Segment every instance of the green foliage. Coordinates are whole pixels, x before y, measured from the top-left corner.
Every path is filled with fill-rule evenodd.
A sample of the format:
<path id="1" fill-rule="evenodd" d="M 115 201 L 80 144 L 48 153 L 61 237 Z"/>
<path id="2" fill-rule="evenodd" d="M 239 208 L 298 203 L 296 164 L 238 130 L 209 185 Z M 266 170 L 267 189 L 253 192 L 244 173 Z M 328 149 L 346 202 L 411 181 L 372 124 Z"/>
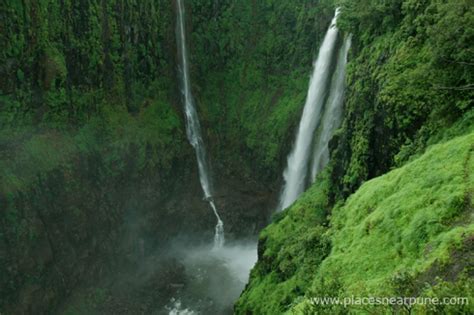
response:
<path id="1" fill-rule="evenodd" d="M 181 120 L 178 115 L 165 100 L 154 99 L 137 115 L 131 115 L 125 110 L 105 104 L 100 116 L 94 117 L 77 130 L 62 131 L 36 128 L 5 128 L 0 133 L 0 201 L 1 225 L 0 242 L 8 242 L 8 255 L 0 258 L 0 272 L 3 276 L 0 285 L 0 308 L 14 302 L 22 286 L 26 286 L 28 278 L 32 276 L 39 277 L 37 284 L 46 287 L 53 281 L 47 272 L 41 269 L 46 261 L 49 269 L 54 268 L 66 272 L 77 263 L 76 253 L 86 247 L 89 254 L 94 252 L 97 241 L 102 245 L 117 239 L 117 230 L 124 229 L 122 221 L 124 208 L 133 200 L 140 199 L 132 193 L 120 195 L 121 190 L 138 189 L 143 182 L 159 192 L 151 194 L 156 198 L 166 194 L 168 186 L 176 176 L 175 164 L 186 165 L 186 160 L 192 160 L 192 150 L 187 145 Z M 54 255 L 53 266 L 48 254 L 50 246 L 61 246 L 64 250 Z M 57 231 L 58 239 L 49 242 L 46 229 Z M 17 266 L 20 259 L 31 262 L 27 265 Z M 13 268 L 18 268 L 21 272 L 12 272 Z M 107 250 L 105 246 L 99 250 Z"/>
<path id="2" fill-rule="evenodd" d="M 165 100 L 148 100 L 148 106 L 136 116 L 131 116 L 126 110 L 104 104 L 101 116 L 96 117 L 77 131 L 63 132 L 47 129 L 40 133 L 35 129 L 4 129 L 0 134 L 0 147 L 4 148 L 1 152 L 5 158 L 0 159 L 2 180 L 0 184 L 3 192 L 16 191 L 23 189 L 31 184 L 39 174 L 45 174 L 54 169 L 66 167 L 79 155 L 98 151 L 114 168 L 116 173 L 124 172 L 120 167 L 115 167 L 115 162 L 125 163 L 132 151 L 137 164 L 136 172 L 141 172 L 146 169 L 160 168 L 164 171 L 170 171 L 172 160 L 182 154 L 185 143 L 185 137 L 182 124 L 176 112 L 172 109 Z M 53 110 L 48 112 L 49 116 L 54 114 Z"/>
<path id="3" fill-rule="evenodd" d="M 333 172 L 335 195 L 345 198 L 366 180 L 383 174 L 395 165 L 402 166 L 412 155 L 422 153 L 431 139 L 440 139 L 446 129 L 457 130 L 461 134 L 470 130 L 451 128 L 458 121 L 472 115 L 474 94 L 472 65 L 469 60 L 473 60 L 471 45 L 474 39 L 474 8 L 468 1 L 414 1 L 408 0 L 364 1 L 340 0 L 341 14 L 338 24 L 343 30 L 353 33 L 354 43 L 348 72 L 346 100 L 346 112 L 340 136 L 334 146 L 333 159 L 338 162 Z"/>
<path id="4" fill-rule="evenodd" d="M 0 120 L 1 125 L 15 126 L 32 123 L 43 123 L 49 127 L 60 128 L 83 125 L 90 117 L 99 113 L 99 104 L 105 101 L 116 106 L 126 106 L 129 112 L 136 113 L 144 106 L 142 102 L 144 91 L 156 82 L 166 82 L 172 77 L 175 69 L 171 66 L 171 55 L 163 50 L 164 46 L 170 45 L 173 41 L 171 3 L 167 1 L 91 1 L 87 2 L 67 1 L 63 3 L 47 0 L 30 2 L 6 1 L 0 5 L 0 43 L 2 47 L 0 54 L 0 94 L 7 107 L 2 106 L 1 115 L 12 117 Z M 15 102 L 15 106 L 8 106 L 10 102 Z"/>
<path id="5" fill-rule="evenodd" d="M 183 152 L 186 145 L 182 122 L 175 111 L 170 108 L 169 104 L 160 100 L 150 101 L 148 106 L 140 112 L 137 117 L 131 119 L 126 110 L 119 111 L 111 106 L 104 109 L 104 116 L 105 124 L 102 131 L 107 137 L 110 147 L 110 155 L 108 158 L 114 160 L 116 159 L 124 163 L 126 162 L 125 157 L 129 152 L 134 151 L 138 172 L 148 169 L 154 169 L 156 166 L 164 171 L 169 171 L 173 160 Z"/>
<path id="6" fill-rule="evenodd" d="M 323 176 L 292 208 L 276 216 L 273 224 L 261 233 L 259 261 L 252 272 L 250 284 L 235 307 L 238 313 L 253 311 L 264 314 L 328 312 L 345 313 L 344 308 L 314 309 L 307 297 L 321 294 L 412 294 L 431 296 L 455 295 L 464 290 L 472 290 L 472 280 L 462 278 L 422 281 L 437 265 L 443 277 L 466 249 L 466 239 L 472 235 L 471 219 L 467 214 L 472 186 L 472 165 L 473 92 L 472 52 L 474 12 L 470 0 L 397 0 L 371 1 L 341 0 L 340 28 L 354 37 L 348 70 L 344 123 L 331 142 L 331 163 Z M 185 141 L 182 119 L 177 107 L 179 90 L 176 78 L 173 2 L 168 0 L 56 1 L 49 0 L 25 1 L 6 0 L 0 4 L 0 186 L 4 230 L 0 234 L 0 242 L 17 241 L 19 253 L 25 253 L 39 242 L 36 218 L 43 211 L 70 227 L 66 219 L 74 218 L 75 226 L 65 233 L 74 243 L 82 240 L 91 216 L 110 227 L 117 208 L 107 196 L 114 187 L 152 172 L 160 181 L 173 175 L 174 164 L 193 155 Z M 207 144 L 220 172 L 272 184 L 277 184 L 306 95 L 310 67 L 334 10 L 332 0 L 265 1 L 197 0 L 186 3 L 189 53 L 194 94 Z M 9 300 L 17 285 L 38 274 L 1 278 L 2 297 Z M 92 195 L 79 209 L 74 203 L 74 197 Z M 92 215 L 83 209 L 94 209 L 98 199 L 105 210 Z M 453 312 L 466 310 L 445 308 L 419 312 Z M 384 174 L 395 166 L 400 168 L 364 185 L 367 180 Z M 0 273 L 7 274 L 5 265 L 0 265 Z M 52 208 L 34 208 L 48 203 Z M 47 199 L 60 193 L 62 198 Z"/>
<path id="7" fill-rule="evenodd" d="M 435 260 L 446 264 L 450 258 L 449 253 L 457 247 L 460 241 L 469 236 L 473 228 L 469 223 L 459 226 L 453 224 L 457 219 L 462 218 L 470 206 L 468 197 L 473 188 L 466 178 L 472 172 L 471 165 L 466 165 L 466 161 L 472 159 L 474 138 L 471 134 L 431 148 L 422 157 L 403 167 L 378 178 L 363 185 L 343 206 L 334 209 L 332 220 L 333 249 L 330 257 L 322 264 L 321 274 L 344 270 L 344 277 L 340 279 L 345 285 L 347 293 L 355 292 L 383 292 L 384 281 L 397 269 L 408 268 L 413 272 L 420 272 L 427 269 Z"/>
<path id="8" fill-rule="evenodd" d="M 8 1 L 0 6 L 0 28 L 5 30 L 0 37 L 3 49 L 0 53 L 0 76 L 8 79 L 0 80 L 0 101 L 5 104 L 0 111 L 0 125 L 5 126 L 39 124 L 43 127 L 64 130 L 81 127 L 110 109 L 120 111 L 125 107 L 130 114 L 137 115 L 160 94 L 160 98 L 178 104 L 176 76 L 173 3 L 169 1 L 93 1 L 85 2 L 40 0 L 30 4 Z M 201 0 L 186 3 L 189 54 L 192 76 L 193 90 L 206 139 L 213 158 L 226 166 L 219 171 L 236 172 L 247 178 L 257 173 L 262 181 L 275 183 L 285 161 L 281 158 L 287 154 L 306 94 L 311 65 L 333 12 L 331 1 L 325 0 L 313 2 L 303 1 L 215 1 Z M 242 156 L 234 152 L 246 152 Z"/>
<path id="9" fill-rule="evenodd" d="M 236 313 L 241 314 L 251 311 L 258 314 L 280 314 L 289 309 L 297 298 L 303 296 L 311 282 L 311 275 L 316 272 L 322 260 L 329 254 L 331 247 L 331 242 L 325 234 L 327 227 L 326 213 L 328 205 L 327 195 L 328 191 L 328 179 L 320 176 L 320 185 L 315 185 L 304 194 L 291 208 L 280 214 L 273 224 L 261 232 L 259 244 L 259 260 L 252 271 L 249 285 L 244 292 L 236 305 Z"/>
<path id="10" fill-rule="evenodd" d="M 63 312 L 64 315 L 78 315 L 89 314 L 93 315 L 98 314 L 97 308 L 104 304 L 106 302 L 106 298 L 108 293 L 107 289 L 100 287 L 95 287 L 97 288 L 92 288 L 81 294 L 80 298 L 80 302 L 74 305 L 69 305 Z"/>
<path id="11" fill-rule="evenodd" d="M 252 177 L 257 173 L 260 181 L 275 183 L 285 161 L 282 157 L 289 151 L 295 128 L 300 116 L 307 90 L 311 64 L 317 53 L 319 45 L 334 12 L 330 1 L 203 1 L 191 1 L 187 12 L 191 18 L 188 24 L 192 24 L 192 31 L 189 41 L 193 90 L 200 112 L 200 116 L 207 128 L 213 159 L 224 162 L 226 166 L 220 172 L 238 172 L 240 176 Z"/>
<path id="12" fill-rule="evenodd" d="M 236 310 L 240 314 L 250 310 L 259 314 L 271 314 L 289 311 L 299 314 L 343 314 L 349 311 L 355 314 L 364 314 L 369 310 L 356 305 L 345 308 L 335 305 L 319 306 L 309 301 L 311 297 L 420 296 L 436 296 L 441 297 L 465 296 L 473 300 L 472 280 L 463 273 L 469 272 L 469 260 L 474 229 L 471 216 L 474 170 L 474 132 L 430 147 L 425 154 L 400 168 L 365 183 L 343 203 L 338 204 L 333 208 L 328 226 L 323 220 L 325 211 L 321 212 L 327 205 L 328 181 L 320 178 L 287 212 L 285 216 L 265 229 L 261 234 L 259 262 L 252 271 L 250 283 L 238 302 Z M 373 307 L 369 311 L 377 313 L 408 312 L 395 306 Z M 452 313 L 472 311 L 472 306 L 460 305 L 442 308 Z M 421 313 L 432 312 L 434 306 L 418 305 L 413 309 Z M 300 281 L 288 281 L 286 272 Z M 321 244 L 331 244 L 330 253 L 327 246 L 321 248 Z M 314 239 L 309 243 L 304 242 L 309 239 Z"/>

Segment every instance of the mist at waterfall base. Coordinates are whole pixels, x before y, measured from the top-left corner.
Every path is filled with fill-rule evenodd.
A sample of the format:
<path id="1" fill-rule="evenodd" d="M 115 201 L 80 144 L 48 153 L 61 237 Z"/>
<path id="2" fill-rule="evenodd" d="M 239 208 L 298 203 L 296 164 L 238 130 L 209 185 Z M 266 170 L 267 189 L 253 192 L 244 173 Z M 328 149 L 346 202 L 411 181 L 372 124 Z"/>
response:
<path id="1" fill-rule="evenodd" d="M 229 242 L 224 246 L 216 250 L 212 243 L 197 245 L 189 240 L 190 234 L 187 239 L 171 240 L 162 246 L 151 251 L 142 251 L 142 247 L 137 248 L 137 252 L 131 258 L 133 262 L 114 272 L 108 277 L 76 291 L 68 300 L 58 314 L 86 314 L 95 315 L 136 314 L 172 315 L 205 315 L 209 314 L 222 315 L 232 314 L 234 305 L 248 281 L 250 270 L 257 260 L 257 243 L 253 241 Z"/>
<path id="2" fill-rule="evenodd" d="M 176 257 L 184 267 L 185 283 L 174 295 L 165 307 L 166 312 L 171 315 L 206 314 L 233 314 L 233 305 L 239 296 L 248 280 L 250 270 L 257 260 L 256 242 L 239 242 L 241 243 L 228 244 L 216 250 L 213 246 L 208 246 L 188 248 L 182 248 L 175 253 Z"/>

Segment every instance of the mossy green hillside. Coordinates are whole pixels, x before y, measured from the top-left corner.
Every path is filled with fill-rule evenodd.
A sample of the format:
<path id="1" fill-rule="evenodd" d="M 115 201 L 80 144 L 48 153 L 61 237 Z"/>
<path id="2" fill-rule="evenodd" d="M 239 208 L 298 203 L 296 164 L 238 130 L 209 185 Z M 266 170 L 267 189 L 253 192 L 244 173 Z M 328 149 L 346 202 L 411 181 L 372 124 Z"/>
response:
<path id="1" fill-rule="evenodd" d="M 137 171 L 140 172 L 157 167 L 169 172 L 173 160 L 182 152 L 181 148 L 186 142 L 181 119 L 168 103 L 161 101 L 154 101 L 138 115 L 131 117 L 126 110 L 109 107 L 104 107 L 101 115 L 75 131 L 65 132 L 49 129 L 28 128 L 20 129 L 5 129 L 1 132 L 0 144 L 4 149 L 2 157 L 0 161 L 2 178 L 1 185 L 3 193 L 15 193 L 31 184 L 38 175 L 45 174 L 56 168 L 67 166 L 79 155 L 96 153 L 106 157 L 108 164 L 107 171 L 110 176 L 121 172 L 120 163 L 124 163 L 124 156 L 133 150 L 136 160 Z"/>
<path id="2" fill-rule="evenodd" d="M 320 185 L 314 185 L 292 206 L 291 210 L 276 214 L 273 223 L 261 232 L 260 237 L 258 255 L 258 262 L 251 273 L 251 279 L 236 307 L 237 313 L 245 313 L 245 310 L 250 310 L 256 314 L 279 314 L 290 305 L 310 287 L 312 279 L 322 261 L 329 253 L 331 249 L 330 239 L 324 234 L 327 230 L 328 192 L 328 179 L 321 177 Z"/>
<path id="3" fill-rule="evenodd" d="M 150 98 L 150 91 L 163 94 L 171 98 L 175 95 L 175 74 L 173 54 L 174 41 L 172 4 L 168 1 L 97 1 L 79 2 L 69 1 L 61 2 L 46 0 L 21 2 L 10 0 L 0 3 L 0 25 L 2 29 L 0 44 L 3 48 L 0 54 L 0 101 L 2 105 L 0 126 L 41 125 L 47 128 L 68 128 L 80 126 L 99 114 L 104 104 L 116 107 L 126 107 L 129 113 L 136 114 L 146 105 Z"/>
<path id="4" fill-rule="evenodd" d="M 334 306 L 322 308 L 308 302 L 310 297 L 329 296 L 349 297 L 354 296 L 454 296 L 461 290 L 463 296 L 474 298 L 472 279 L 468 278 L 472 270 L 472 242 L 474 235 L 474 225 L 472 221 L 474 182 L 474 132 L 447 142 L 432 146 L 420 157 L 400 168 L 365 183 L 342 204 L 335 206 L 331 213 L 328 225 L 324 221 L 326 180 L 322 179 L 317 183 L 293 206 L 261 234 L 259 261 L 252 272 L 250 283 L 237 304 L 237 313 L 243 313 L 247 310 L 257 313 L 270 314 L 291 311 L 300 314 L 316 312 L 322 314 L 345 311 Z M 467 313 L 472 306 L 446 306 L 416 306 L 414 310 L 421 312 L 450 310 Z M 347 310 L 362 314 L 365 310 L 353 306 Z M 377 311 L 388 312 L 393 309 L 388 307 Z"/>

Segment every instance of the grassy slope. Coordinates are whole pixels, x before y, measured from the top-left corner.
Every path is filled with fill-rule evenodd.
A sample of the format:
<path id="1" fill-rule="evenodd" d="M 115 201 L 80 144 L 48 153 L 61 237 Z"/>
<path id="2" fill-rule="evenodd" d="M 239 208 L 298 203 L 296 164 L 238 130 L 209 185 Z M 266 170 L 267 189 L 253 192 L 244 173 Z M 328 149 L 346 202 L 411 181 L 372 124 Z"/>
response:
<path id="1" fill-rule="evenodd" d="M 324 227 L 324 219 L 326 180 L 322 179 L 321 184 L 313 186 L 282 218 L 278 219 L 262 233 L 259 261 L 253 271 L 250 283 L 236 306 L 237 314 L 250 310 L 256 314 L 275 314 L 290 310 L 300 313 L 317 311 L 323 314 L 342 311 L 342 309 L 315 309 L 304 296 L 398 296 L 431 296 L 472 295 L 472 280 L 466 280 L 462 275 L 468 271 L 474 228 L 472 221 L 472 204 L 474 159 L 474 132 L 434 146 L 419 158 L 402 167 L 366 183 L 343 204 L 334 208 L 329 227 Z M 455 284 L 446 283 L 439 279 L 435 280 L 438 276 Z"/>
<path id="2" fill-rule="evenodd" d="M 251 279 L 246 289 L 237 304 L 237 313 L 243 313 L 247 310 L 251 310 L 256 314 L 279 314 L 299 296 L 303 294 L 309 287 L 311 283 L 311 275 L 315 273 L 322 260 L 326 257 L 330 250 L 330 239 L 324 235 L 327 229 L 325 225 L 325 209 L 327 205 L 327 180 L 323 180 L 320 185 L 315 185 L 296 202 L 289 211 L 279 214 L 274 218 L 274 222 L 260 234 L 258 262 L 251 273 Z"/>

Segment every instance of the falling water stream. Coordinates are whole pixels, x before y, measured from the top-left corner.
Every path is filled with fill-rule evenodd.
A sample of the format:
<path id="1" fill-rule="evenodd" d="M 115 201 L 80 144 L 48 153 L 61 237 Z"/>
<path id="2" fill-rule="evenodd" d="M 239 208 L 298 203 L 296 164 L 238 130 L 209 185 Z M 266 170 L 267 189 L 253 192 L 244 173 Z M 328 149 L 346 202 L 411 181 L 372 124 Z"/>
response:
<path id="1" fill-rule="evenodd" d="M 187 137 L 190 143 L 194 148 L 196 155 L 201 186 L 203 190 L 205 200 L 209 202 L 217 221 L 215 228 L 214 243 L 214 248 L 221 248 L 224 244 L 224 226 L 217 209 L 213 200 L 212 193 L 211 184 L 209 176 L 209 168 L 207 160 L 206 151 L 201 133 L 201 129 L 198 116 L 195 107 L 191 91 L 189 73 L 188 58 L 186 45 L 185 28 L 185 14 L 183 0 L 177 0 L 177 23 L 176 30 L 179 47 L 180 57 L 180 73 L 182 84 L 182 92 L 184 100 L 186 120 L 186 127 Z"/>
<path id="2" fill-rule="evenodd" d="M 279 210 L 283 210 L 293 203 L 301 193 L 305 190 L 307 182 L 308 168 L 309 161 L 311 154 L 311 146 L 313 142 L 313 137 L 318 124 L 326 96 L 328 81 L 330 76 L 331 68 L 338 32 L 336 26 L 336 22 L 339 11 L 337 9 L 335 15 L 332 20 L 324 39 L 320 47 L 319 53 L 314 65 L 313 73 L 311 77 L 307 96 L 297 133 L 295 142 L 292 150 L 288 157 L 287 163 L 287 167 L 284 172 L 284 178 L 285 182 L 279 205 Z"/>
<path id="3" fill-rule="evenodd" d="M 329 149 L 328 147 L 329 141 L 334 132 L 339 126 L 341 122 L 344 93 L 345 73 L 347 61 L 347 55 L 351 45 L 351 34 L 345 38 L 345 40 L 339 52 L 336 67 L 329 90 L 330 92 L 325 108 L 324 114 L 322 118 L 322 122 L 321 130 L 317 139 L 314 150 L 311 172 L 311 182 L 314 182 L 317 175 L 328 162 L 329 160 Z"/>
<path id="4" fill-rule="evenodd" d="M 185 32 L 185 11 L 183 0 L 176 0 L 177 8 L 177 20 L 176 33 L 179 51 L 181 81 L 186 121 L 186 130 L 188 139 L 195 151 L 197 160 L 200 180 L 205 199 L 209 204 L 217 220 L 213 247 L 184 249 L 182 259 L 190 280 L 174 297 L 166 308 L 169 314 L 191 315 L 211 312 L 222 314 L 232 313 L 232 304 L 240 293 L 248 279 L 248 272 L 257 259 L 256 242 L 224 245 L 224 226 L 212 197 L 212 189 L 209 174 L 209 167 L 199 121 L 191 92 Z M 280 201 L 280 210 L 290 205 L 305 189 L 307 184 L 327 161 L 328 157 L 327 146 L 331 136 L 340 123 L 346 58 L 350 43 L 350 38 L 345 40 L 340 52 L 336 53 L 338 31 L 335 25 L 338 13 L 336 9 L 336 13 L 321 45 L 311 78 L 307 97 L 293 149 L 288 158 L 288 165 L 284 173 L 285 185 Z M 338 55 L 336 66 L 333 66 L 335 55 Z M 314 134 L 318 134 L 316 140 Z"/>
<path id="5" fill-rule="evenodd" d="M 201 186 L 204 193 L 204 198 L 209 204 L 217 220 L 213 246 L 194 248 L 183 247 L 179 251 L 178 258 L 185 267 L 186 284 L 180 289 L 176 293 L 165 308 L 169 315 L 218 314 L 231 314 L 234 301 L 238 298 L 248 279 L 250 269 L 257 259 L 257 249 L 256 242 L 236 242 L 224 245 L 224 226 L 214 202 L 209 174 L 209 167 L 199 121 L 191 92 L 185 32 L 185 9 L 183 0 L 176 0 L 177 20 L 176 33 L 178 45 L 180 62 L 180 72 L 185 113 L 187 138 L 195 150 Z"/>

